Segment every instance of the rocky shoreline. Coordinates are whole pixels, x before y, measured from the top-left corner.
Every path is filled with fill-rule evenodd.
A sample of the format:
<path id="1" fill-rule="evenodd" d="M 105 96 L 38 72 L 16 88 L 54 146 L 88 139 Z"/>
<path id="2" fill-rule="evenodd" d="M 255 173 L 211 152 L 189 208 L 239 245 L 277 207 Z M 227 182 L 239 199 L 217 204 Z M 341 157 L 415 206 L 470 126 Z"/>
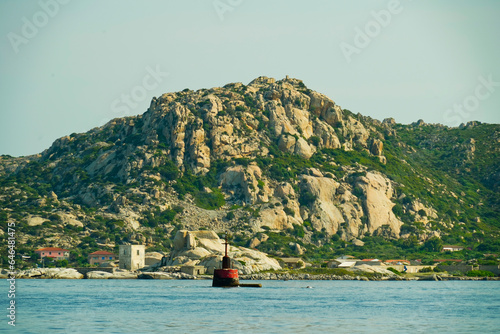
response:
<path id="1" fill-rule="evenodd" d="M 157 279 L 164 279 L 168 280 L 179 279 L 204 279 L 208 280 L 212 279 L 212 275 L 202 275 L 196 276 L 180 272 L 133 272 L 125 270 L 116 269 L 113 273 L 97 270 L 88 272 L 85 275 L 72 268 L 37 268 L 32 269 L 17 271 L 15 277 L 17 279 Z M 455 276 L 438 275 L 434 274 L 430 275 L 414 276 L 382 275 L 373 275 L 369 276 L 359 275 L 337 275 L 321 274 L 317 275 L 302 273 L 298 274 L 284 273 L 271 273 L 257 273 L 246 275 L 240 275 L 240 280 L 281 280 L 285 281 L 292 280 L 346 280 L 369 281 L 448 281 L 457 280 L 480 281 L 488 280 L 496 281 L 500 281 L 500 277 L 477 277 Z M 0 272 L 0 278 L 4 279 L 10 278 L 9 271 L 2 269 Z"/>
<path id="2" fill-rule="evenodd" d="M 456 276 L 433 275 L 411 276 L 399 276 L 395 275 L 387 276 L 373 276 L 369 277 L 360 275 L 353 276 L 349 275 L 328 275 L 322 274 L 318 275 L 306 274 L 293 274 L 285 273 L 281 274 L 267 273 L 257 273 L 259 274 L 243 275 L 240 276 L 240 280 L 319 280 L 347 280 L 370 281 L 439 281 L 462 280 L 469 280 L 473 281 L 486 280 L 500 280 L 500 277 L 478 277 Z"/>

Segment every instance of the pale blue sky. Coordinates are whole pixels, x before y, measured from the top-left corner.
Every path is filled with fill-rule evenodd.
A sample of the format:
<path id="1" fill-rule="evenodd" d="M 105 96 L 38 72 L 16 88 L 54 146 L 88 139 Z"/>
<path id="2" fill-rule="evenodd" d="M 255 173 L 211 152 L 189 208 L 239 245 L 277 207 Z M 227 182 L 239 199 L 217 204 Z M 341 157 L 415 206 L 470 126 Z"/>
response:
<path id="1" fill-rule="evenodd" d="M 408 1 L 382 1 L 200 0 L 196 1 L 58 0 L 25 1 L 1 0 L 0 5 L 0 92 L 0 153 L 16 156 L 38 153 L 49 147 L 55 139 L 76 132 L 85 132 L 115 117 L 141 114 L 146 110 L 152 97 L 167 92 L 220 86 L 232 82 L 248 83 L 256 77 L 263 75 L 280 79 L 287 75 L 302 79 L 309 88 L 324 93 L 345 109 L 381 120 L 391 116 L 401 123 L 410 123 L 422 119 L 430 123 L 440 123 L 453 126 L 472 120 L 500 124 L 500 1 Z M 360 43 L 359 32 L 367 29 L 369 42 Z M 346 44 L 358 49 L 346 57 Z M 373 13 L 390 13 L 390 17 L 380 14 L 378 22 Z M 29 31 L 32 23 L 37 30 Z M 151 77 L 153 71 L 161 72 Z"/>

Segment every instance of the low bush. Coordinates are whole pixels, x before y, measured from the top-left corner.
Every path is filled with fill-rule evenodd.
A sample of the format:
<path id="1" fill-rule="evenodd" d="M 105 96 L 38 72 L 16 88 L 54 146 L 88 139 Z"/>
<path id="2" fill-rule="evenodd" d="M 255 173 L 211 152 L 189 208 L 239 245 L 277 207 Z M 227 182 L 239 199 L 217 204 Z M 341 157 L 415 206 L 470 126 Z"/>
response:
<path id="1" fill-rule="evenodd" d="M 386 269 L 396 274 L 397 275 L 401 275 L 402 273 L 394 268 L 392 267 L 390 267 Z"/>
<path id="2" fill-rule="evenodd" d="M 495 277 L 495 274 L 489 271 L 481 270 L 471 270 L 473 271 L 468 271 L 466 274 L 466 276 L 471 277 Z"/>

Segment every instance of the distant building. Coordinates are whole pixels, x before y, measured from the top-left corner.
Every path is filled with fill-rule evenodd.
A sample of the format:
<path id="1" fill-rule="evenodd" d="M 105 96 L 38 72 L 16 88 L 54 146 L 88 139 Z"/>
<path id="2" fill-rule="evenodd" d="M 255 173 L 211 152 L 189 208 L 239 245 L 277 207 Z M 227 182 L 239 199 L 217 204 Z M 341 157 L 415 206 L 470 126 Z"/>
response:
<path id="1" fill-rule="evenodd" d="M 56 260 L 60 260 L 69 259 L 69 250 L 64 249 L 55 247 L 45 247 L 47 248 L 43 248 L 35 250 L 35 253 L 40 256 L 41 260 L 45 257 L 47 257 L 52 258 Z"/>
<path id="2" fill-rule="evenodd" d="M 111 252 L 105 251 L 95 251 L 97 252 L 90 253 L 88 257 L 89 264 L 92 265 L 104 263 L 104 262 L 115 261 L 117 258 L 115 254 Z"/>
<path id="3" fill-rule="evenodd" d="M 300 269 L 305 267 L 305 265 L 304 261 L 300 258 L 281 258 L 282 261 L 286 267 L 294 269 Z"/>
<path id="4" fill-rule="evenodd" d="M 345 261 L 338 264 L 337 268 L 351 268 L 355 266 L 357 262 L 355 261 Z"/>
<path id="5" fill-rule="evenodd" d="M 362 261 L 359 259 L 355 259 L 354 257 L 350 256 L 343 256 L 330 261 L 329 261 L 327 265 L 328 268 L 350 268 L 355 266 L 358 261 Z"/>
<path id="6" fill-rule="evenodd" d="M 394 259 L 392 260 L 387 260 L 383 262 L 387 265 L 409 265 L 412 263 L 408 260 L 398 259 Z"/>
<path id="7" fill-rule="evenodd" d="M 364 264 L 372 266 L 379 266 L 383 263 L 378 259 L 361 259 L 363 260 L 356 261 L 356 265 L 362 265 Z"/>
<path id="8" fill-rule="evenodd" d="M 197 275 L 201 275 L 205 274 L 206 270 L 207 269 L 203 266 L 185 265 L 180 268 L 181 272 L 191 275 L 195 276 Z"/>
<path id="9" fill-rule="evenodd" d="M 145 245 L 119 245 L 119 269 L 125 269 L 133 271 L 141 268 L 145 267 Z"/>
<path id="10" fill-rule="evenodd" d="M 445 244 L 442 248 L 442 252 L 443 252 L 450 251 L 448 252 L 460 251 L 464 249 L 464 247 L 462 246 L 446 245 Z"/>

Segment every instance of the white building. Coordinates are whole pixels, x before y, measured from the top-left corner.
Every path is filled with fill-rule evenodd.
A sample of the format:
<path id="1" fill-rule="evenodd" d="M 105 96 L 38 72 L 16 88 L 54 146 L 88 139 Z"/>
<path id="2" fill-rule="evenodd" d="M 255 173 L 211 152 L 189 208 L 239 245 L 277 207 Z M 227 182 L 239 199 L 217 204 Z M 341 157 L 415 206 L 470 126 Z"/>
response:
<path id="1" fill-rule="evenodd" d="M 119 245 L 119 269 L 125 269 L 133 271 L 141 268 L 145 267 L 145 245 Z"/>

